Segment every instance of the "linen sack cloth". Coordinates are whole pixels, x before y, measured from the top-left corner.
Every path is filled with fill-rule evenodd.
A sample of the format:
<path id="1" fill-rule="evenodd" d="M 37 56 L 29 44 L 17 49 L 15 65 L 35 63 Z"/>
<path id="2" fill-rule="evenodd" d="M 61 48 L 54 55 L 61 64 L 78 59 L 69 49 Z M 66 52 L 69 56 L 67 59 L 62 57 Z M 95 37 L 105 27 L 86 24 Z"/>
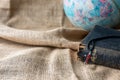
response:
<path id="1" fill-rule="evenodd" d="M 101 66 L 91 65 L 84 65 L 81 61 L 77 60 L 77 53 L 80 46 L 80 40 L 81 40 L 86 36 L 88 32 L 75 28 L 71 25 L 65 16 L 63 12 L 62 4 L 62 0 L 0 0 L 0 53 L 0 80 L 119 80 L 120 78 L 120 70 L 110 68 Z"/>

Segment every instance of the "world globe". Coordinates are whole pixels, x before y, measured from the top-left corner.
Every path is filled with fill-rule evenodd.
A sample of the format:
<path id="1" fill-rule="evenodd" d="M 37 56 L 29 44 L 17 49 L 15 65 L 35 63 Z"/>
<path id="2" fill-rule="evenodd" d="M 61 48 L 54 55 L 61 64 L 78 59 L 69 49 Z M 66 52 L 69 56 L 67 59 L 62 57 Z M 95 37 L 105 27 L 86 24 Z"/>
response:
<path id="1" fill-rule="evenodd" d="M 119 24 L 120 22 L 120 0 L 65 0 L 63 1 L 64 9 L 65 13 L 67 17 L 68 17 L 70 21 L 74 26 L 79 27 L 85 30 L 92 30 L 94 27 L 96 25 L 108 27 L 113 27 Z"/>

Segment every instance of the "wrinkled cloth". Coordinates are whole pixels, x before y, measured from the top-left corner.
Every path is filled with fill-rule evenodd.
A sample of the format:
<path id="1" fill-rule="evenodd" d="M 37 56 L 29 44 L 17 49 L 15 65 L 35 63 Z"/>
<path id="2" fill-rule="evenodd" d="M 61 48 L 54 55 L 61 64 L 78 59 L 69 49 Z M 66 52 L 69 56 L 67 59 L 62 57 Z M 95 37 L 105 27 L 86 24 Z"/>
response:
<path id="1" fill-rule="evenodd" d="M 0 0 L 0 80 L 119 80 L 120 72 L 120 70 L 110 68 L 97 65 L 86 65 L 77 59 L 77 53 L 81 43 L 80 41 L 89 33 L 85 31 L 77 28 L 74 28 L 73 26 L 68 20 L 65 15 L 63 11 L 62 2 L 62 0 Z"/>

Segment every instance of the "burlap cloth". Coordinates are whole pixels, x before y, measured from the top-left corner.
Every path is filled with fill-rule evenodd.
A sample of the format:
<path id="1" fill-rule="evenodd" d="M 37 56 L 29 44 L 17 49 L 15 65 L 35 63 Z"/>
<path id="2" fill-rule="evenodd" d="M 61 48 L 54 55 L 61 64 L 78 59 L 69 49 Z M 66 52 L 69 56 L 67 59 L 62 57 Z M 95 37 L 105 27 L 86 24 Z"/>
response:
<path id="1" fill-rule="evenodd" d="M 81 62 L 81 61 L 77 60 L 76 53 L 78 52 L 80 41 L 86 36 L 88 32 L 73 27 L 72 25 L 67 19 L 64 14 L 62 4 L 62 0 L 0 0 L 0 80 L 120 80 L 120 70 L 108 68 L 106 67 L 94 65 L 86 65 Z"/>

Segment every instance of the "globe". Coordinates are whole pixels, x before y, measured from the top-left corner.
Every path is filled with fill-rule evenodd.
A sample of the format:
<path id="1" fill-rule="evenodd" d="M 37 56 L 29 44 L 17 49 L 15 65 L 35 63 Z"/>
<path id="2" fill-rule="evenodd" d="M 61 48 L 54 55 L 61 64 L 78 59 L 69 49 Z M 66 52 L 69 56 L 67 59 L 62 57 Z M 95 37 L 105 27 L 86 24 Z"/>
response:
<path id="1" fill-rule="evenodd" d="M 120 0 L 65 0 L 63 1 L 64 9 L 65 13 L 68 18 L 73 25 L 77 27 L 80 27 L 85 30 L 92 30 L 94 27 L 96 25 L 108 27 L 113 27 L 119 24 L 120 22 Z"/>

